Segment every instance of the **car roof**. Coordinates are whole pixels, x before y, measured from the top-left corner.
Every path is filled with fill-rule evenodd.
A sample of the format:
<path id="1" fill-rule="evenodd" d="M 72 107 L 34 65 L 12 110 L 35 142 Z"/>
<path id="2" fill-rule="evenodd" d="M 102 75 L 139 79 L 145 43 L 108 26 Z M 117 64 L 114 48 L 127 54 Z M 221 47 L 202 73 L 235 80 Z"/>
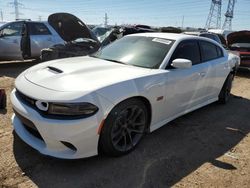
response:
<path id="1" fill-rule="evenodd" d="M 200 39 L 200 37 L 189 35 L 184 34 L 168 33 L 162 33 L 153 32 L 149 33 L 145 33 L 131 34 L 134 36 L 140 36 L 151 37 L 160 38 L 173 40 L 177 40 L 192 39 Z"/>
<path id="2" fill-rule="evenodd" d="M 168 33 L 153 32 L 149 33 L 142 33 L 132 34 L 129 36 L 138 36 L 151 37 L 167 39 L 172 40 L 178 41 L 187 40 L 193 40 L 191 39 L 200 40 L 207 41 L 215 44 L 218 45 L 218 42 L 215 41 L 209 38 L 197 36 L 184 34 Z"/>

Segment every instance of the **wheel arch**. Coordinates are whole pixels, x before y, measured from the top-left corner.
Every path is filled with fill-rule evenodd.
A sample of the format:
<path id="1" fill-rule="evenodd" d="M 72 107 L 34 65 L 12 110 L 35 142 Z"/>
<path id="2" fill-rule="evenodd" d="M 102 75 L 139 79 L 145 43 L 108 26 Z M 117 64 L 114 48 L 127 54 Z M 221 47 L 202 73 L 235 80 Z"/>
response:
<path id="1" fill-rule="evenodd" d="M 121 100 L 115 104 L 114 105 L 109 111 L 106 116 L 106 118 L 102 120 L 101 125 L 99 125 L 98 132 L 99 136 L 97 148 L 99 154 L 103 152 L 103 149 L 102 151 L 100 142 L 101 138 L 101 133 L 103 129 L 104 125 L 105 127 L 105 122 L 110 113 L 111 113 L 112 109 L 113 109 L 118 105 L 123 102 L 134 99 L 138 100 L 144 103 L 146 107 L 148 114 L 149 118 L 148 119 L 147 125 L 145 133 L 149 133 L 150 132 L 150 128 L 152 117 L 152 107 L 150 101 L 144 96 L 132 96 Z"/>
<path id="2" fill-rule="evenodd" d="M 152 106 L 149 100 L 150 99 L 148 99 L 144 96 L 139 95 L 137 96 L 133 96 L 126 98 L 124 98 L 115 104 L 114 105 L 111 109 L 110 108 L 106 116 L 106 117 L 101 124 L 101 125 L 98 130 L 98 134 L 100 134 L 102 129 L 104 125 L 104 123 L 106 119 L 111 112 L 113 108 L 114 108 L 121 103 L 126 101 L 134 99 L 142 101 L 145 105 L 147 109 L 148 114 L 149 116 L 146 130 L 147 134 L 150 130 L 150 126 L 152 118 Z"/>
<path id="3" fill-rule="evenodd" d="M 136 97 L 132 97 L 125 100 L 136 99 L 142 101 L 145 105 L 146 106 L 149 118 L 148 119 L 146 131 L 148 133 L 149 131 L 152 118 L 152 106 L 150 102 L 146 97 L 142 96 L 134 96 Z"/>

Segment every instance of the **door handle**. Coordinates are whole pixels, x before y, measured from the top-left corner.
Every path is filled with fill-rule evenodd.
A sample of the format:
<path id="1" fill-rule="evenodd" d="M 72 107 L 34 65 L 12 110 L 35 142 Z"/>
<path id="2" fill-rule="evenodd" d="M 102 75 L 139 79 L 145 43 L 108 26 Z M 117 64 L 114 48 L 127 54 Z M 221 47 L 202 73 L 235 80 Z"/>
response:
<path id="1" fill-rule="evenodd" d="M 206 74 L 206 72 L 199 72 L 199 76 L 204 77 Z"/>

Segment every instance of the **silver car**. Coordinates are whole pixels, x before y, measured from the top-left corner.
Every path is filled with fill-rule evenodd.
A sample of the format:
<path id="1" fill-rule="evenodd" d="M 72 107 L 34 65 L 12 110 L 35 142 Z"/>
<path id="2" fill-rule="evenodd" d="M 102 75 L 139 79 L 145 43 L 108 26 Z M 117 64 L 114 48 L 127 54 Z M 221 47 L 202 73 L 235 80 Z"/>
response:
<path id="1" fill-rule="evenodd" d="M 47 22 L 21 21 L 17 21 L 8 23 L 4 25 L 0 26 L 0 59 L 12 60 L 19 59 L 36 59 L 40 58 L 41 50 L 54 46 L 58 46 L 67 44 L 78 39 L 88 39 L 94 42 L 100 43 L 94 34 L 83 22 L 73 15 L 66 13 L 56 13 L 49 16 Z M 81 49 L 82 52 L 85 49 Z M 87 47 L 91 47 L 90 45 Z"/>
<path id="2" fill-rule="evenodd" d="M 8 60 L 25 59 L 35 58 L 39 58 L 41 49 L 49 47 L 56 44 L 60 44 L 64 43 L 64 41 L 48 22 L 44 22 L 22 21 L 16 21 L 14 22 L 6 23 L 0 27 L 0 59 Z"/>

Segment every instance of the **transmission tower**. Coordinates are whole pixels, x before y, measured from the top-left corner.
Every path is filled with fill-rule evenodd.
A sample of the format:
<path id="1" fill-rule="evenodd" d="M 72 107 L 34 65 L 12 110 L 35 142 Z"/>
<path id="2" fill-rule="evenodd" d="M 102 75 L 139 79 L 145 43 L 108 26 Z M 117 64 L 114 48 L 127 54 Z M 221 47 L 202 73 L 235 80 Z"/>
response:
<path id="1" fill-rule="evenodd" d="M 104 22 L 104 26 L 107 27 L 108 25 L 108 18 L 107 13 L 105 13 Z"/>
<path id="2" fill-rule="evenodd" d="M 225 21 L 223 25 L 223 29 L 233 30 L 232 29 L 232 21 L 234 12 L 234 8 L 236 0 L 229 0 L 228 3 L 227 12 L 225 14 Z"/>
<path id="3" fill-rule="evenodd" d="M 220 28 L 221 26 L 221 12 L 222 0 L 212 0 L 210 9 L 209 14 L 207 19 L 205 28 L 207 29 L 212 28 Z"/>
<path id="4" fill-rule="evenodd" d="M 23 4 L 19 3 L 18 0 L 14 0 L 14 2 L 9 3 L 14 7 L 15 13 L 14 11 L 15 17 L 16 21 L 17 20 L 21 17 L 19 16 L 23 13 L 20 13 L 19 8 L 21 6 L 23 6 Z"/>

